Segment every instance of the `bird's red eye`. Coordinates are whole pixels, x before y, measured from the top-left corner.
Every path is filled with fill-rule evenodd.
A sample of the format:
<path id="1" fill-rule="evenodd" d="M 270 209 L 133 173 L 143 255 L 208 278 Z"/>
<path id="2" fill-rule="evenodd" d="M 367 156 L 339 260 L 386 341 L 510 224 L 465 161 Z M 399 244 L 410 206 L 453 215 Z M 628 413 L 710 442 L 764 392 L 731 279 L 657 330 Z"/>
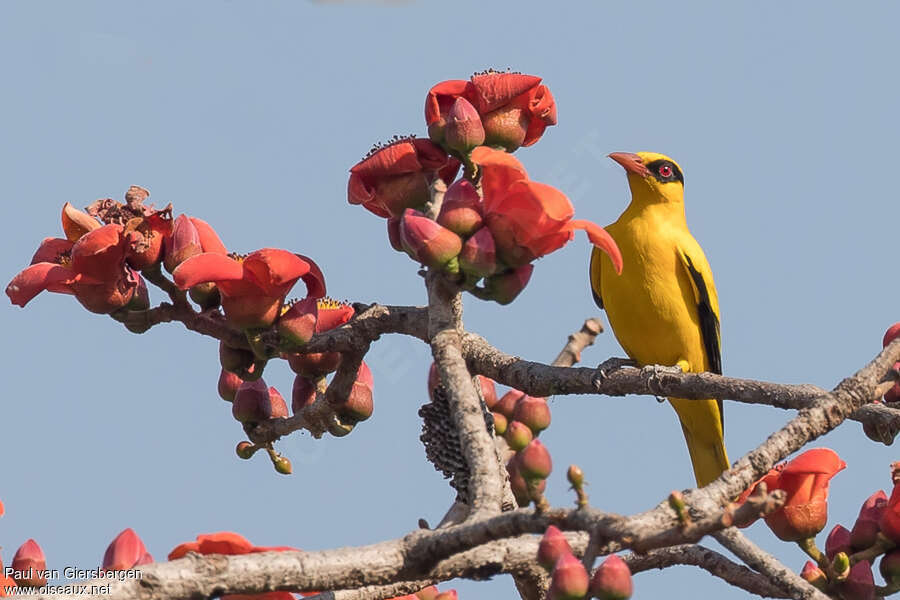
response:
<path id="1" fill-rule="evenodd" d="M 670 177 L 673 173 L 672 167 L 668 165 L 661 165 L 659 168 L 659 173 L 661 177 L 666 178 Z"/>

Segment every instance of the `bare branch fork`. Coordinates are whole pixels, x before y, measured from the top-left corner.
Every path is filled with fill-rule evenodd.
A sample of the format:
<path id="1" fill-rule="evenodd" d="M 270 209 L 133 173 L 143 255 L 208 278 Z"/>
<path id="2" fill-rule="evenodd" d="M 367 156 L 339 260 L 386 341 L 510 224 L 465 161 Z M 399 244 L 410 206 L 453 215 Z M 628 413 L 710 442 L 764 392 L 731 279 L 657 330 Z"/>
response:
<path id="1" fill-rule="evenodd" d="M 261 338 L 264 353 L 338 351 L 352 356 L 354 365 L 383 333 L 402 333 L 428 342 L 450 394 L 451 411 L 471 473 L 470 513 L 464 522 L 434 530 L 417 530 L 402 538 L 369 546 L 314 552 L 289 552 L 234 556 L 189 556 L 178 561 L 144 566 L 142 580 L 114 582 L 108 597 L 177 598 L 282 590 L 330 589 L 334 598 L 387 598 L 454 577 L 484 578 L 500 573 L 523 574 L 534 566 L 537 537 L 550 523 L 573 533 L 573 549 L 583 554 L 590 531 L 598 556 L 631 548 L 638 554 L 629 558 L 635 569 L 693 563 L 741 588 L 775 597 L 826 598 L 731 527 L 737 513 L 729 501 L 783 458 L 852 417 L 878 428 L 885 442 L 892 440 L 900 426 L 900 411 L 888 406 L 867 405 L 894 375 L 890 367 L 900 359 L 900 340 L 893 342 L 862 369 L 829 392 L 813 386 L 785 385 L 706 374 L 681 374 L 659 369 L 618 369 L 599 378 L 598 369 L 563 367 L 525 361 L 500 352 L 479 336 L 463 331 L 459 293 L 435 275 L 427 274 L 429 308 L 356 305 L 357 317 L 343 326 L 316 336 L 302 348 L 286 347 L 273 335 Z M 680 523 L 666 501 L 649 511 L 625 517 L 592 509 L 499 512 L 506 482 L 496 457 L 492 436 L 484 426 L 481 403 L 470 376 L 477 372 L 533 395 L 591 394 L 653 394 L 700 398 L 714 397 L 800 410 L 795 417 L 706 488 L 685 491 L 684 498 L 694 517 L 690 528 Z M 217 311 L 198 313 L 170 286 L 171 301 L 148 311 L 115 315 L 133 331 L 145 331 L 157 323 L 178 321 L 190 329 L 240 347 L 250 347 L 241 333 L 230 328 Z M 278 419 L 259 424 L 250 434 L 256 443 L 270 442 L 303 427 L 321 436 L 327 412 L 318 401 L 289 419 Z M 596 334 L 588 324 L 571 338 L 555 363 L 572 365 Z M 749 571 L 710 551 L 691 545 L 710 533 L 754 569 Z M 324 395 L 339 394 L 346 382 L 339 372 Z M 762 510 L 749 503 L 737 511 Z"/>

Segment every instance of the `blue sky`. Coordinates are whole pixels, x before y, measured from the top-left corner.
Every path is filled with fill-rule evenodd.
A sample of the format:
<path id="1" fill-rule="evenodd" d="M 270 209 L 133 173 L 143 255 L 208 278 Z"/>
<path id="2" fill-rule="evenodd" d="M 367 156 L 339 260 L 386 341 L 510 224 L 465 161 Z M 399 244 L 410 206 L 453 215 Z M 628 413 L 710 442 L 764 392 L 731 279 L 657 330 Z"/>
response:
<path id="1" fill-rule="evenodd" d="M 426 297 L 414 263 L 388 246 L 383 221 L 346 202 L 347 171 L 375 142 L 413 131 L 424 135 L 423 101 L 431 84 L 492 67 L 541 75 L 559 103 L 559 122 L 537 145 L 516 152 L 533 177 L 568 193 L 580 218 L 611 223 L 628 203 L 622 168 L 604 157 L 611 151 L 653 150 L 672 155 L 685 170 L 687 219 L 713 267 L 721 305 L 724 371 L 730 375 L 832 387 L 878 352 L 883 331 L 898 319 L 893 215 L 896 208 L 896 26 L 900 11 L 895 3 L 869 3 L 863 8 L 835 3 L 569 3 L 503 2 L 311 3 L 299 2 L 17 2 L 0 7 L 0 115 L 0 189 L 8 221 L 0 258 L 7 281 L 24 266 L 43 237 L 60 235 L 59 211 L 65 200 L 82 207 L 103 196 L 120 199 L 130 184 L 149 188 L 154 202 L 208 220 L 236 252 L 273 245 L 308 254 L 323 267 L 331 294 L 356 301 L 422 305 Z M 30 536 L 42 544 L 51 567 L 94 568 L 112 537 L 133 526 L 157 558 L 198 533 L 234 529 L 261 545 L 289 544 L 309 550 L 369 543 L 405 534 L 423 517 L 436 523 L 452 500 L 451 490 L 423 458 L 416 411 L 425 398 L 428 347 L 408 338 L 389 336 L 375 344 L 368 360 L 375 378 L 375 416 L 343 440 L 294 435 L 279 447 L 295 463 L 293 477 L 277 476 L 262 455 L 243 463 L 232 452 L 243 433 L 215 392 L 218 369 L 215 343 L 170 324 L 136 337 L 108 318 L 88 314 L 70 298 L 44 293 L 24 310 L 8 305 L 0 311 L 6 342 L 0 443 L 6 516 L 0 519 L 0 542 L 5 560 Z M 594 506 L 618 512 L 642 511 L 693 480 L 675 413 L 651 398 L 584 397 L 552 399 L 554 424 L 543 436 L 558 467 L 548 486 L 551 503 L 568 504 L 564 468 L 575 461 L 585 469 Z M 506 352 L 548 362 L 585 317 L 597 314 L 586 283 L 589 247 L 584 236 L 538 263 L 528 289 L 508 308 L 466 297 L 465 324 Z M 858 424 L 849 423 L 823 438 L 849 465 L 832 483 L 831 521 L 849 526 L 867 495 L 890 484 L 888 465 L 899 456 L 864 437 Z M 693 567 L 679 567 L 636 577 L 640 597 L 746 597 Z M 726 403 L 726 442 L 735 460 L 793 415 L 782 410 Z M 509 578 L 456 585 L 465 600 L 513 596 Z M 756 524 L 748 533 L 797 570 L 802 555 Z M 608 332 L 583 357 L 589 365 L 623 352 Z M 284 365 L 267 370 L 268 383 L 288 392 L 292 378 Z"/>

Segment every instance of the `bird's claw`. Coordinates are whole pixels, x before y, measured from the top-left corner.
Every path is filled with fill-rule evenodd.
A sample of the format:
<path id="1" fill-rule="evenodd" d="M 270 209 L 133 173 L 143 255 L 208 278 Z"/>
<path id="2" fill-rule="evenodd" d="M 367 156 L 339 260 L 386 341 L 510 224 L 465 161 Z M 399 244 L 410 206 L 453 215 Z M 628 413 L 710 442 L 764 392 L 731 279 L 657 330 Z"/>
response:
<path id="1" fill-rule="evenodd" d="M 649 365 L 641 368 L 641 377 L 646 380 L 648 387 L 653 395 L 656 396 L 658 401 L 662 402 L 666 394 L 663 388 L 663 377 L 667 375 L 680 375 L 684 372 L 681 367 L 677 366 Z"/>
<path id="2" fill-rule="evenodd" d="M 612 373 L 620 369 L 628 367 L 636 367 L 637 365 L 636 361 L 627 358 L 611 357 L 598 365 L 596 369 L 595 381 L 595 385 L 601 384 L 608 379 Z"/>

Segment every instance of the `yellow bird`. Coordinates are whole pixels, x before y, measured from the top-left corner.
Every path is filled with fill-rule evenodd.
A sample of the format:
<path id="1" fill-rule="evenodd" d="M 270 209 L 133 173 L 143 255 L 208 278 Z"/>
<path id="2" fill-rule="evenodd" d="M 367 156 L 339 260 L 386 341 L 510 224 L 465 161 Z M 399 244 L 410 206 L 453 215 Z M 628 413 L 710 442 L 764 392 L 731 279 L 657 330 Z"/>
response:
<path id="1" fill-rule="evenodd" d="M 648 152 L 630 153 L 619 152 L 608 155 L 626 169 L 632 201 L 616 222 L 605 228 L 620 247 L 624 263 L 622 274 L 618 277 L 609 258 L 595 248 L 591 254 L 590 281 L 595 303 L 606 310 L 613 332 L 627 354 L 640 365 L 678 366 L 684 372 L 712 372 L 721 374 L 719 307 L 711 270 L 703 251 L 688 229 L 684 206 L 684 178 L 679 165 L 666 155 Z M 697 400 L 668 398 L 680 420 L 698 485 L 707 485 L 730 467 L 722 437 L 724 424 L 721 399 Z"/>

